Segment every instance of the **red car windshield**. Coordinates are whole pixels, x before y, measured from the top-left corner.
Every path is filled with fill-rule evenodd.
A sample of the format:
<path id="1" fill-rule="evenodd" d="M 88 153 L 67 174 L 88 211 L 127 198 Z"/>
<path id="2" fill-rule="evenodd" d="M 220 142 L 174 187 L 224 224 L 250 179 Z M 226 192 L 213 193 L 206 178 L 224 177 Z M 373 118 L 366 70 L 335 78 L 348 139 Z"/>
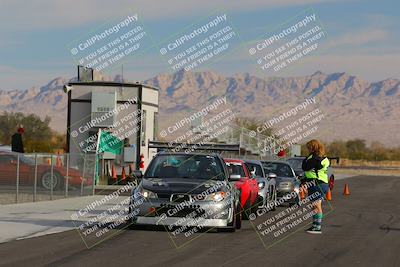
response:
<path id="1" fill-rule="evenodd" d="M 229 174 L 232 175 L 240 175 L 240 177 L 246 177 L 243 167 L 241 164 L 242 163 L 226 162 L 227 168 L 228 166 Z"/>

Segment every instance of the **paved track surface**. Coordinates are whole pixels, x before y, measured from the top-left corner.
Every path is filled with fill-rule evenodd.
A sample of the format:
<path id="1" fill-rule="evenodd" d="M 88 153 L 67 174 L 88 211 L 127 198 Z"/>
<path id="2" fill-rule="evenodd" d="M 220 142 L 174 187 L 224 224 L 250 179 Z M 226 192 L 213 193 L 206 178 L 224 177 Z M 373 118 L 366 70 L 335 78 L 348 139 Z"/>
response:
<path id="1" fill-rule="evenodd" d="M 301 230 L 267 249 L 262 244 L 253 227 L 248 221 L 244 222 L 242 229 L 234 233 L 203 233 L 195 240 L 179 249 L 175 248 L 167 232 L 146 230 L 123 230 L 122 233 L 87 250 L 76 230 L 72 231 L 0 244 L 0 265 L 9 266 L 200 266 L 393 266 L 400 266 L 400 177 L 358 176 L 336 182 L 331 203 L 333 210 L 324 220 L 323 235 L 310 235 Z M 343 187 L 346 182 L 350 186 L 351 196 L 342 197 Z M 273 216 L 285 208 L 280 207 L 269 215 Z"/>

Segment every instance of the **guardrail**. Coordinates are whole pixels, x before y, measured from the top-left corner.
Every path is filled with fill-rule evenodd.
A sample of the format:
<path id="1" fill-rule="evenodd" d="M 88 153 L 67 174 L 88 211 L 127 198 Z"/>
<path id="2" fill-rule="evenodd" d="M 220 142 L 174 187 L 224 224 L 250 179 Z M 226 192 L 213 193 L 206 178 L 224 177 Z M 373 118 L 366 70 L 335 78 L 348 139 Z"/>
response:
<path id="1" fill-rule="evenodd" d="M 28 154 L 0 151 L 0 204 L 6 204 L 26 202 L 31 202 L 81 196 L 93 195 L 95 183 L 96 154 L 58 154 L 36 153 Z"/>

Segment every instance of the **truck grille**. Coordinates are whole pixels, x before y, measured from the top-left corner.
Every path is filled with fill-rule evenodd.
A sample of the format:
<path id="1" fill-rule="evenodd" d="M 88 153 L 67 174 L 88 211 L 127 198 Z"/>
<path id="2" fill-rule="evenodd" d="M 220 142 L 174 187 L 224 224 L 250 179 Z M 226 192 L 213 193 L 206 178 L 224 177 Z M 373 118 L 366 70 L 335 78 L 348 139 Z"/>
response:
<path id="1" fill-rule="evenodd" d="M 179 203 L 186 202 L 190 201 L 190 196 L 186 194 L 172 194 L 171 197 L 170 201 L 175 203 Z"/>
<path id="2" fill-rule="evenodd" d="M 201 216 L 205 214 L 205 210 L 201 209 L 199 205 L 191 205 L 180 207 L 176 205 L 168 204 L 161 204 L 161 206 L 157 211 L 159 214 L 164 213 L 169 217 L 185 217 L 190 214 L 192 214 L 193 215 L 189 217 L 191 218 L 196 218 Z"/>

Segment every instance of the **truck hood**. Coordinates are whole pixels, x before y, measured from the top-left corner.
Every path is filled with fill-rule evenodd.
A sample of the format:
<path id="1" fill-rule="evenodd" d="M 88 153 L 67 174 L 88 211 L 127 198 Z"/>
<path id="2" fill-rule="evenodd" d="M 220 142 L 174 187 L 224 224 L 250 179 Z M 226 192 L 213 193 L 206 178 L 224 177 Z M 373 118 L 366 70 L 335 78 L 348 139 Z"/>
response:
<path id="1" fill-rule="evenodd" d="M 221 190 L 226 188 L 227 182 L 225 181 L 210 180 L 200 179 L 178 178 L 165 178 L 167 179 L 159 178 L 144 178 L 141 183 L 143 188 L 151 191 L 156 193 L 167 194 L 185 193 L 192 194 L 199 194 L 207 190 L 213 189 L 213 192 Z"/>
<path id="2" fill-rule="evenodd" d="M 256 177 L 258 178 L 255 178 L 257 182 L 257 183 L 262 182 L 268 182 L 268 179 L 266 178 L 260 177 Z"/>
<path id="3" fill-rule="evenodd" d="M 289 182 L 294 185 L 297 183 L 298 183 L 295 179 L 287 177 L 277 177 L 276 180 L 277 184 L 281 183 L 282 182 Z"/>

